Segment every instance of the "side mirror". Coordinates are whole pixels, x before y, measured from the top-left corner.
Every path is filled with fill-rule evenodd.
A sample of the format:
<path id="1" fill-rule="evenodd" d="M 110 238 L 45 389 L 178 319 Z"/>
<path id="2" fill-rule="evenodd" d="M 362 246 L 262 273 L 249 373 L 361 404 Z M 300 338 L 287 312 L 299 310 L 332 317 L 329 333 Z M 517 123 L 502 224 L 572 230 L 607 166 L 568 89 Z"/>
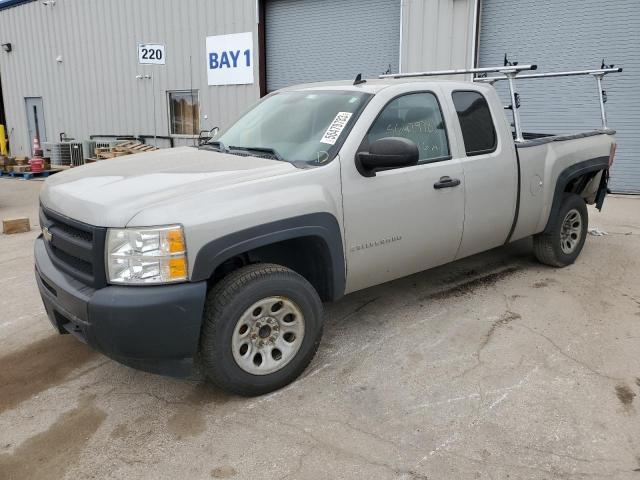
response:
<path id="1" fill-rule="evenodd" d="M 356 166 L 358 170 L 363 176 L 372 177 L 379 171 L 403 167 L 417 165 L 419 158 L 419 150 L 417 145 L 412 141 L 408 139 L 400 137 L 386 137 L 375 141 L 370 145 L 369 152 L 360 152 L 356 154 Z"/>
<path id="2" fill-rule="evenodd" d="M 220 130 L 218 126 L 214 127 L 208 131 L 204 130 L 199 132 L 198 140 L 198 144 L 199 146 L 204 144 L 208 142 L 218 134 Z"/>

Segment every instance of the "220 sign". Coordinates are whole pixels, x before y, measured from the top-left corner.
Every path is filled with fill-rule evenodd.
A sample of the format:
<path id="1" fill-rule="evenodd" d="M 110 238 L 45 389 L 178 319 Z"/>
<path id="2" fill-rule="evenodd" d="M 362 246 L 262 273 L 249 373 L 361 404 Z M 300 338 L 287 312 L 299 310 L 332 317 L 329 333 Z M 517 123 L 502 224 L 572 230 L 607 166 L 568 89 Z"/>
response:
<path id="1" fill-rule="evenodd" d="M 143 48 L 142 51 L 142 57 L 140 57 L 144 60 L 148 59 L 149 60 L 161 60 L 163 57 L 163 53 L 161 49 L 151 49 Z"/>
<path id="2" fill-rule="evenodd" d="M 165 65 L 165 46 L 161 44 L 138 44 L 138 60 L 140 64 L 158 64 Z"/>

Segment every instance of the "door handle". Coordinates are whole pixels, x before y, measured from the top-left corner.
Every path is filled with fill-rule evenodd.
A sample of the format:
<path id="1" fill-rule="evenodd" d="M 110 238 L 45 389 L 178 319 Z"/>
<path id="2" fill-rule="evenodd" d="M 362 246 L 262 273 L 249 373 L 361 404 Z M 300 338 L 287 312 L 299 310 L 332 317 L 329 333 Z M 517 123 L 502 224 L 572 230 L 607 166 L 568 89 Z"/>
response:
<path id="1" fill-rule="evenodd" d="M 434 189 L 438 189 L 449 188 L 457 186 L 461 183 L 459 179 L 452 178 L 448 176 L 442 176 L 438 182 L 434 183 Z"/>

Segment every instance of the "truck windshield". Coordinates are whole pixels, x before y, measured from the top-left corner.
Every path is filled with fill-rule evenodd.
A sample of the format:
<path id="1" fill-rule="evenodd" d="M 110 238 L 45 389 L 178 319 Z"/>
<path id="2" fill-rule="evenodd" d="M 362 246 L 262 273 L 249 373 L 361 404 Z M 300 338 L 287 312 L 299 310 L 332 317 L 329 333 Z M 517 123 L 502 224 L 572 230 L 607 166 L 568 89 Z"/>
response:
<path id="1" fill-rule="evenodd" d="M 252 155 L 277 159 L 292 162 L 302 162 L 310 164 L 323 164 L 329 162 L 335 155 L 342 139 L 351 128 L 359 113 L 372 95 L 366 93 L 350 91 L 285 91 L 268 96 L 242 117 L 218 138 L 214 138 L 210 143 L 222 150 L 243 155 Z"/>

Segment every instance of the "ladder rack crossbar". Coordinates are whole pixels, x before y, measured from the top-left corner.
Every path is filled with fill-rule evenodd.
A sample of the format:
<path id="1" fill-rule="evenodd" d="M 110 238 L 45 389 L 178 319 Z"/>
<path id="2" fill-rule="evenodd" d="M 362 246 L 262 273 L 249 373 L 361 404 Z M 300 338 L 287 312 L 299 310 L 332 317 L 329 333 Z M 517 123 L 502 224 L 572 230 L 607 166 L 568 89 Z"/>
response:
<path id="1" fill-rule="evenodd" d="M 504 76 L 477 77 L 473 78 L 474 82 L 493 84 L 498 81 L 508 81 L 511 105 L 507 107 L 512 111 L 516 142 L 523 142 L 524 138 L 518 109 L 519 105 L 519 96 L 515 89 L 515 80 L 540 78 L 563 77 L 585 75 L 589 75 L 596 79 L 601 116 L 602 128 L 607 129 L 607 119 L 605 109 L 606 93 L 602 88 L 602 80 L 606 74 L 623 72 L 623 68 L 606 67 L 603 60 L 602 67 L 598 69 L 528 74 L 519 74 L 523 71 L 537 70 L 537 65 L 533 64 L 521 65 L 507 65 L 496 67 L 485 67 L 465 69 L 458 69 L 378 75 L 380 79 L 389 78 L 397 79 L 402 78 L 439 76 L 469 74 L 477 74 L 498 73 Z M 505 64 L 508 61 L 505 55 Z"/>
<path id="2" fill-rule="evenodd" d="M 520 80 L 524 79 L 543 78 L 588 75 L 601 75 L 603 76 L 610 73 L 619 73 L 624 70 L 621 68 L 607 68 L 605 69 L 583 70 L 571 71 L 528 74 L 518 75 L 516 79 Z M 490 77 L 482 77 L 474 78 L 474 82 L 490 83 L 494 83 L 492 82 L 507 80 L 508 76 L 501 77 L 494 76 Z"/>
<path id="3" fill-rule="evenodd" d="M 485 67 L 466 69 L 458 69 L 405 73 L 389 74 L 379 75 L 379 79 L 388 78 L 401 78 L 451 75 L 485 73 L 491 73 L 493 72 L 507 74 L 517 74 L 518 72 L 537 69 L 537 65 L 533 64 L 527 65 L 520 65 L 491 67 Z"/>

